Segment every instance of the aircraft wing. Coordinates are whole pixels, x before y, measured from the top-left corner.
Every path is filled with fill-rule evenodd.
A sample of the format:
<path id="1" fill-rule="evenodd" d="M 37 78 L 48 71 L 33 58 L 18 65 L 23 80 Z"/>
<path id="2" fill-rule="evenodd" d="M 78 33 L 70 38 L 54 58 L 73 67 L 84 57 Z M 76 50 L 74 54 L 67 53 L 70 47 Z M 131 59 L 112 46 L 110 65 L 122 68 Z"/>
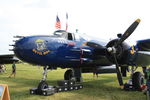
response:
<path id="1" fill-rule="evenodd" d="M 0 64 L 10 64 L 14 62 L 15 60 L 16 62 L 20 60 L 14 56 L 16 55 L 12 54 L 8 54 L 6 55 L 0 55 Z"/>
<path id="2" fill-rule="evenodd" d="M 135 63 L 140 66 L 145 67 L 150 65 L 150 52 L 146 51 L 138 51 L 136 56 L 137 56 L 135 60 Z"/>
<path id="3" fill-rule="evenodd" d="M 139 51 L 150 51 L 150 39 L 144 39 L 146 40 L 141 40 L 137 41 L 137 45 L 135 46 L 137 46 Z"/>
<path id="4" fill-rule="evenodd" d="M 137 45 L 136 45 L 138 49 L 136 61 L 137 65 L 141 65 L 142 67 L 150 65 L 150 39 L 144 39 L 146 40 L 141 40 L 137 41 Z"/>

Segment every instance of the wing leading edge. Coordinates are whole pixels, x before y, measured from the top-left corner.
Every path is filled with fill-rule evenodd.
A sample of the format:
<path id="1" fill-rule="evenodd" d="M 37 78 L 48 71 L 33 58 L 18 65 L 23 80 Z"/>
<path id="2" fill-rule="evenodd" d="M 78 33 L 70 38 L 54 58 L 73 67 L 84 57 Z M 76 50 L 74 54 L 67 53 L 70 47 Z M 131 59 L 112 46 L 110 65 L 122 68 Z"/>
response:
<path id="1" fill-rule="evenodd" d="M 8 54 L 6 55 L 0 55 L 0 64 L 10 64 L 14 62 L 15 61 L 16 62 L 20 60 L 14 56 L 16 55 L 12 54 Z"/>

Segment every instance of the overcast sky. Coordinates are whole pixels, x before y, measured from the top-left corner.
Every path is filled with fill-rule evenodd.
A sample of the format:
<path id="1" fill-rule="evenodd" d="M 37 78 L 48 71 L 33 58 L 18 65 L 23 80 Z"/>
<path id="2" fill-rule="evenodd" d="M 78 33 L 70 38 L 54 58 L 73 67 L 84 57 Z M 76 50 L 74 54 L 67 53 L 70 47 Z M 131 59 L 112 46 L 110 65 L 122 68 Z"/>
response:
<path id="1" fill-rule="evenodd" d="M 61 21 L 62 27 L 62 29 L 65 29 L 65 21 L 66 23 L 65 17 L 67 11 L 68 13 L 68 23 L 69 25 L 68 30 L 74 33 L 76 29 L 78 29 L 80 33 L 85 33 L 89 35 L 105 39 L 115 38 L 117 33 L 122 33 L 138 18 L 142 19 L 140 24 L 135 31 L 128 40 L 129 41 L 135 41 L 140 39 L 149 38 L 150 38 L 150 16 L 149 12 L 150 8 L 150 1 L 148 0 L 0 0 L 0 54 L 2 54 L 11 53 L 7 50 L 12 47 L 7 46 L 10 44 L 13 44 L 12 39 L 13 41 L 13 36 L 18 35 L 25 35 L 46 34 L 51 34 L 55 29 L 56 15 L 58 14 L 59 17 Z"/>

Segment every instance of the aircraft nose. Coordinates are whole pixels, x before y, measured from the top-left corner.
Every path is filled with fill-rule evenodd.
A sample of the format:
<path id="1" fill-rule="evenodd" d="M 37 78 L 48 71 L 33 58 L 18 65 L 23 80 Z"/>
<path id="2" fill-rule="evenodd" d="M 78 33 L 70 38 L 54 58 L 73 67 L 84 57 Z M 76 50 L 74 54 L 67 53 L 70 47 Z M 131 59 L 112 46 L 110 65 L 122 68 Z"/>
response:
<path id="1" fill-rule="evenodd" d="M 38 63 L 42 60 L 43 60 L 43 57 L 47 57 L 52 58 L 56 55 L 55 54 L 56 49 L 54 43 L 56 41 L 52 41 L 50 37 L 34 36 L 26 36 L 28 37 L 24 37 L 17 41 L 16 42 L 13 50 L 14 50 L 15 55 L 20 59 L 26 62 L 33 63 L 37 64 Z M 42 62 L 45 63 L 46 61 L 46 60 Z"/>
<path id="2" fill-rule="evenodd" d="M 25 50 L 25 44 L 27 41 L 25 37 L 23 38 L 22 38 L 16 41 L 15 46 L 14 44 L 14 49 L 13 49 L 15 54 L 18 58 L 22 58 L 23 54 L 22 55 L 24 48 Z"/>

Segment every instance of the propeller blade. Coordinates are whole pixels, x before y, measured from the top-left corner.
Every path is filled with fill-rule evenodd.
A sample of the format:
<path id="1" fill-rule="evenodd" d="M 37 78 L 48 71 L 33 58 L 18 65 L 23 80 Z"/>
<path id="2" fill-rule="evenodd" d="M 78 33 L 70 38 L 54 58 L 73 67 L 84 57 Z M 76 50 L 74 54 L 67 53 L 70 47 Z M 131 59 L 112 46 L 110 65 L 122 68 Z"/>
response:
<path id="1" fill-rule="evenodd" d="M 118 63 L 116 58 L 116 54 L 114 54 L 114 59 L 116 66 L 116 70 L 118 81 L 120 86 L 123 86 L 124 85 L 123 82 L 122 76 L 120 71 Z"/>
<path id="2" fill-rule="evenodd" d="M 140 22 L 140 19 L 137 19 L 137 20 L 130 25 L 130 26 L 125 32 L 121 38 L 117 43 L 115 46 L 116 47 L 119 45 L 131 35 L 137 27 Z"/>

